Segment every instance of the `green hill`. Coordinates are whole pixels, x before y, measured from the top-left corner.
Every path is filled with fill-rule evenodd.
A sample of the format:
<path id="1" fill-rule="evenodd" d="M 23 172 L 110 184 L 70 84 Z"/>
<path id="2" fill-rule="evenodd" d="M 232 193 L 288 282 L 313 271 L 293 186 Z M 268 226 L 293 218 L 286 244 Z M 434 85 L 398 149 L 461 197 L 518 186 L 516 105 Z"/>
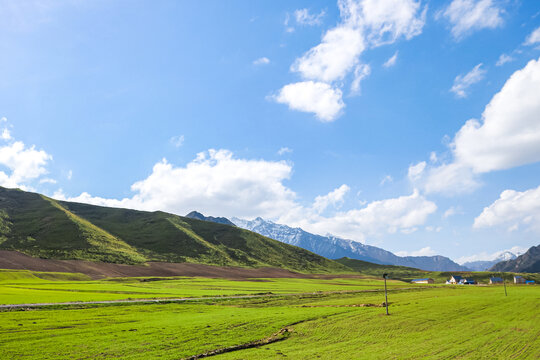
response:
<path id="1" fill-rule="evenodd" d="M 0 249 L 19 251 L 35 257 L 59 259 L 75 259 L 130 264 L 137 264 L 150 261 L 171 262 L 185 262 L 227 266 L 259 267 L 264 266 L 279 267 L 295 271 L 317 273 L 350 272 L 348 267 L 300 248 L 282 243 L 252 232 L 232 226 L 183 217 L 163 212 L 149 212 L 96 206 L 55 200 L 39 194 L 0 187 Z"/>

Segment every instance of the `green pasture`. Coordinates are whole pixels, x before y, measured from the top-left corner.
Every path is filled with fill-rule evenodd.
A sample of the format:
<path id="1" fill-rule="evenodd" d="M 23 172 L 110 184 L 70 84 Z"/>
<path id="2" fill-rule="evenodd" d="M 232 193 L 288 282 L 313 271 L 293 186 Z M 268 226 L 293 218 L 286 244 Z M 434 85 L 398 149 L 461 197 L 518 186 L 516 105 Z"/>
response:
<path id="1" fill-rule="evenodd" d="M 172 278 L 114 278 L 103 280 L 90 280 L 83 275 L 56 273 L 39 273 L 22 270 L 1 270 L 0 275 L 0 304 L 46 303 L 53 302 L 93 301 L 107 300 L 171 298 L 243 295 L 269 293 L 280 294 L 346 291 L 377 290 L 383 289 L 383 281 L 379 279 L 338 278 L 332 279 L 296 279 L 292 278 L 278 279 L 256 279 L 241 281 L 222 279 L 178 277 Z M 398 281 L 388 281 L 389 288 L 410 286 Z"/>
<path id="2" fill-rule="evenodd" d="M 288 330 L 273 337 L 281 341 L 213 356 L 217 359 L 409 359 L 417 358 L 428 359 L 466 358 L 475 359 L 540 359 L 540 290 L 538 286 L 508 285 L 506 297 L 502 286 L 424 286 L 392 281 L 389 290 L 390 316 L 386 316 L 381 304 L 384 300 L 381 281 L 372 279 L 257 279 L 250 281 L 199 278 L 149 279 L 136 278 L 92 281 L 85 279 L 66 280 L 61 274 L 18 273 L 0 271 L 0 295 L 4 304 L 10 298 L 22 303 L 54 301 L 72 301 L 71 295 L 82 299 L 139 297 L 216 296 L 234 294 L 274 293 L 281 296 L 241 299 L 208 299 L 182 303 L 61 306 L 4 310 L 0 314 L 0 359 L 26 358 L 31 359 L 180 359 L 214 350 L 270 338 L 281 330 Z M 48 298 L 35 301 L 34 293 Z M 343 290 L 368 291 L 332 293 Z M 14 292 L 5 297 L 6 290 Z"/>

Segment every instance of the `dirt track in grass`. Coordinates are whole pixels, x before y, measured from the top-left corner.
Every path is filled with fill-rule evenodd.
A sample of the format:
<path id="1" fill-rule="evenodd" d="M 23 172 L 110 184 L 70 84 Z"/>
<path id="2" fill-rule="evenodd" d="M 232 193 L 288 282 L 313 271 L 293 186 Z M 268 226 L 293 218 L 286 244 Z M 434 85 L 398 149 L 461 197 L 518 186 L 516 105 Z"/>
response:
<path id="1" fill-rule="evenodd" d="M 197 276 L 238 280 L 256 278 L 322 278 L 353 277 L 360 278 L 364 276 L 346 274 L 332 275 L 302 274 L 283 269 L 270 267 L 256 268 L 225 267 L 188 263 L 176 263 L 150 262 L 144 265 L 128 265 L 77 260 L 59 260 L 35 258 L 15 251 L 0 250 L 0 269 L 13 269 L 50 272 L 82 273 L 94 279 L 109 277 L 140 277 Z"/>

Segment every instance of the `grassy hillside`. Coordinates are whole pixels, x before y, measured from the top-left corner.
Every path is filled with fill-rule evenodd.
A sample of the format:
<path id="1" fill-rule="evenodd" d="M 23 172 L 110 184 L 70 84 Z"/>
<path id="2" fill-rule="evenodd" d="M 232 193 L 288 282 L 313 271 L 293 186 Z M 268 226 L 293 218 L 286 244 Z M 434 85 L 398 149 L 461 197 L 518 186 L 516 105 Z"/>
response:
<path id="1" fill-rule="evenodd" d="M 335 260 L 338 262 L 360 273 L 376 277 L 382 277 L 382 274 L 387 273 L 390 279 L 406 281 L 410 281 L 417 278 L 430 278 L 434 279 L 435 283 L 443 283 L 453 275 L 459 275 L 463 277 L 473 278 L 476 281 L 482 283 L 489 283 L 490 276 L 501 276 L 505 278 L 507 282 L 512 283 L 514 274 L 513 272 L 499 273 L 501 272 L 448 272 L 426 271 L 418 269 L 401 266 L 385 265 L 381 265 L 345 257 Z M 538 283 L 540 279 L 540 274 L 523 274 L 527 279 L 536 280 Z"/>
<path id="2" fill-rule="evenodd" d="M 215 265 L 254 267 L 266 266 L 279 267 L 302 272 L 346 272 L 351 270 L 344 266 L 300 248 L 285 244 L 237 227 L 192 219 L 162 212 L 148 212 L 95 206 L 54 200 L 43 195 L 0 187 L 0 249 L 15 250 L 37 257 L 60 259 L 76 259 L 131 264 L 143 263 L 148 261 L 187 262 Z"/>

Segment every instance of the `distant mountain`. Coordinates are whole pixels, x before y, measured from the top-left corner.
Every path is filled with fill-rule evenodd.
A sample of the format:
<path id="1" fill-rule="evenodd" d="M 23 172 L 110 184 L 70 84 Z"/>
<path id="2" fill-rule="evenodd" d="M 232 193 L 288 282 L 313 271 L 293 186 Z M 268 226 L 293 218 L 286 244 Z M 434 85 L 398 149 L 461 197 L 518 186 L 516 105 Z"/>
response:
<path id="1" fill-rule="evenodd" d="M 238 226 L 286 243 L 304 248 L 327 258 L 334 259 L 346 257 L 378 264 L 406 266 L 431 271 L 467 271 L 468 269 L 443 256 L 420 256 L 416 257 L 410 256 L 404 257 L 400 257 L 390 252 L 380 248 L 332 236 L 325 236 L 317 235 L 307 232 L 300 228 L 294 228 L 284 225 L 274 223 L 259 217 L 251 221 L 235 218 L 231 218 L 232 222 Z"/>
<path id="2" fill-rule="evenodd" d="M 185 262 L 211 265 L 253 267 L 277 267 L 294 271 L 314 273 L 345 272 L 351 270 L 340 264 L 303 249 L 283 243 L 237 227 L 189 218 L 159 211 L 151 212 L 117 208 L 111 208 L 57 200 L 35 193 L 0 187 L 0 249 L 18 251 L 31 256 L 49 259 L 63 259 L 86 260 L 125 264 L 139 264 L 147 262 Z"/>
<path id="3" fill-rule="evenodd" d="M 508 272 L 540 273 L 540 245 L 532 247 L 525 253 L 512 260 L 503 261 L 496 264 L 488 270 L 490 271 L 501 272 L 501 271 Z"/>
<path id="4" fill-rule="evenodd" d="M 516 259 L 517 255 L 509 251 L 505 251 L 494 259 L 492 260 L 478 261 L 466 262 L 461 265 L 475 271 L 486 271 L 496 264 L 502 261 L 506 261 Z"/>
<path id="5" fill-rule="evenodd" d="M 219 217 L 205 216 L 197 211 L 193 211 L 188 214 L 184 217 L 195 219 L 217 223 L 234 226 L 237 226 L 232 222 L 224 217 Z"/>

